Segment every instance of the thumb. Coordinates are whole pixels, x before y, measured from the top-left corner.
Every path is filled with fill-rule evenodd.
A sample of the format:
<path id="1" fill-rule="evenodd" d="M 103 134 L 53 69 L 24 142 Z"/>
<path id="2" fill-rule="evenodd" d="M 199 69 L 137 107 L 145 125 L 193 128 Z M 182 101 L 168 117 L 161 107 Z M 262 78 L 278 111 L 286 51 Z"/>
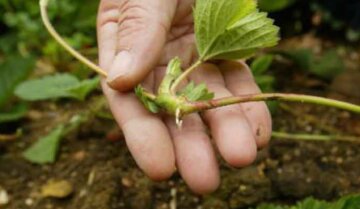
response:
<path id="1" fill-rule="evenodd" d="M 107 82 L 113 89 L 121 91 L 126 91 L 130 90 L 144 79 L 148 74 L 158 63 L 166 41 L 167 33 L 171 25 L 177 4 L 177 0 L 154 0 L 150 1 L 146 0 L 139 0 L 135 1 L 129 0 L 119 0 L 118 10 L 119 12 L 117 42 L 117 52 L 108 73 L 108 77 Z"/>

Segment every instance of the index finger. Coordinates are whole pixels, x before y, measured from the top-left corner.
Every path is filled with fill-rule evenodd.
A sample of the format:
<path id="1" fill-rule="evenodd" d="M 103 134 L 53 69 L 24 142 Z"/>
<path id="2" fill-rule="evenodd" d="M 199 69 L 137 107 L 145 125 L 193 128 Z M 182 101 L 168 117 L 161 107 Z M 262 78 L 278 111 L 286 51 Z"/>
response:
<path id="1" fill-rule="evenodd" d="M 104 93 L 108 100 L 110 108 L 117 122 L 123 131 L 127 145 L 135 160 L 141 169 L 151 178 L 155 180 L 162 180 L 171 176 L 175 169 L 175 160 L 173 148 L 167 128 L 160 119 L 146 110 L 133 93 L 122 93 L 112 90 L 103 79 L 102 85 Z M 105 1 L 101 1 L 98 18 L 98 30 L 99 58 L 100 66 L 104 69 L 108 71 L 115 60 L 118 27 L 117 20 L 119 15 L 118 10 L 118 0 L 107 0 L 105 5 Z"/>

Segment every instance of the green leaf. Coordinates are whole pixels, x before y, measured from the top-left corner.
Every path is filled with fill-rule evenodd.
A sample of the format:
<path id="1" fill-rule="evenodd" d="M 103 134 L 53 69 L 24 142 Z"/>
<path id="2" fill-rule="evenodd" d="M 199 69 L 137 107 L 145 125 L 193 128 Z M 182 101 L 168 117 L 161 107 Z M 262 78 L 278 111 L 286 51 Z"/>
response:
<path id="1" fill-rule="evenodd" d="M 236 20 L 245 16 L 255 9 L 256 6 L 255 1 L 251 0 L 197 0 L 194 14 L 195 18 L 195 30 L 196 34 L 197 46 L 201 56 L 204 57 L 204 54 L 209 47 L 209 45 L 215 41 L 219 35 L 225 32 L 229 25 L 229 23 L 235 22 Z M 243 5 L 247 5 L 246 7 Z"/>
<path id="2" fill-rule="evenodd" d="M 259 57 L 258 57 L 251 63 L 251 67 L 250 67 L 252 71 L 255 76 L 258 75 L 265 73 L 269 68 L 273 62 L 274 56 L 272 55 L 264 55 Z"/>
<path id="3" fill-rule="evenodd" d="M 71 98 L 79 100 L 83 100 L 90 92 L 96 88 L 99 82 L 99 78 L 95 78 L 90 80 L 86 80 L 81 82 L 74 76 L 70 74 L 55 74 L 57 75 L 46 76 L 42 78 L 27 81 L 19 85 L 16 89 L 15 94 L 20 98 L 27 101 L 35 101 L 51 99 L 66 98 Z"/>
<path id="4" fill-rule="evenodd" d="M 59 127 L 55 129 L 50 133 L 46 136 L 40 139 L 23 153 L 24 158 L 29 161 L 36 164 L 39 164 L 54 163 L 59 149 L 60 142 L 64 133 L 65 129 L 63 125 L 60 125 Z"/>
<path id="5" fill-rule="evenodd" d="M 151 112 L 154 113 L 158 113 L 160 108 L 159 107 L 156 103 L 148 98 L 145 94 L 145 90 L 142 86 L 138 85 L 135 89 L 135 93 L 140 100 L 146 108 L 147 109 Z"/>
<path id="6" fill-rule="evenodd" d="M 35 60 L 33 58 L 29 57 L 15 56 L 11 56 L 13 57 L 8 57 L 4 62 L 0 63 L 0 108 L 4 106 L 8 101 L 13 94 L 13 92 L 15 88 L 21 81 L 25 79 L 34 68 L 35 64 Z"/>
<path id="7" fill-rule="evenodd" d="M 276 45 L 279 39 L 278 34 L 279 28 L 273 25 L 273 21 L 267 17 L 267 13 L 262 13 L 256 10 L 256 4 L 255 0 L 197 0 L 195 11 L 195 28 L 196 40 L 198 51 L 202 60 L 217 59 L 239 59 L 249 57 L 259 49 Z"/>
<path id="8" fill-rule="evenodd" d="M 181 65 L 181 61 L 178 57 L 174 57 L 169 63 L 167 67 L 166 73 L 162 81 L 158 91 L 158 94 L 169 94 L 172 86 L 176 79 L 180 76 L 182 72 Z"/>
<path id="9" fill-rule="evenodd" d="M 314 61 L 314 55 L 311 49 L 296 49 L 294 50 L 283 51 L 277 52 L 277 53 L 285 57 L 286 58 L 291 60 L 296 64 L 303 69 L 307 70 L 311 68 L 311 66 Z"/>
<path id="10" fill-rule="evenodd" d="M 332 79 L 344 71 L 345 67 L 343 62 L 335 50 L 331 50 L 327 52 L 319 59 L 314 61 L 310 67 L 309 71 L 314 74 L 324 79 L 330 80 Z"/>
<path id="11" fill-rule="evenodd" d="M 57 75 L 46 76 L 42 78 L 26 81 L 19 85 L 14 93 L 20 98 L 27 101 L 34 101 L 51 99 L 65 97 L 70 97 L 70 95 L 66 90 L 78 85 L 80 84 L 77 78 L 69 74 L 55 74 Z"/>
<path id="12" fill-rule="evenodd" d="M 275 77 L 271 75 L 267 75 L 266 72 L 269 68 L 273 62 L 274 56 L 269 54 L 270 55 L 265 55 L 257 57 L 251 64 L 250 67 L 252 71 L 256 81 L 260 88 L 263 92 L 271 92 L 274 90 L 273 86 L 275 82 Z"/>
<path id="13" fill-rule="evenodd" d="M 284 9 L 290 6 L 297 1 L 295 0 L 258 0 L 259 8 L 265 11 L 272 12 L 279 11 Z"/>
<path id="14" fill-rule="evenodd" d="M 28 110 L 27 104 L 21 103 L 12 107 L 9 111 L 5 112 L 0 112 L 0 123 L 4 123 L 9 122 L 16 121 L 20 119 L 25 116 Z"/>
<path id="15" fill-rule="evenodd" d="M 207 87 L 205 84 L 201 84 L 196 86 L 194 82 L 190 82 L 180 93 L 180 95 L 186 97 L 187 100 L 192 101 L 203 101 L 210 100 L 214 98 L 214 93 L 208 91 Z"/>
<path id="16" fill-rule="evenodd" d="M 311 49 L 295 49 L 297 50 L 282 51 L 277 53 L 291 60 L 303 70 L 305 70 L 324 79 L 330 80 L 341 73 L 345 69 L 344 64 L 342 60 L 338 55 L 335 50 L 326 51 L 324 55 L 318 58 L 314 54 Z"/>
<path id="17" fill-rule="evenodd" d="M 274 90 L 273 86 L 275 82 L 275 77 L 270 75 L 259 75 L 255 76 L 256 83 L 259 85 L 260 89 L 264 92 L 270 92 Z"/>
<path id="18" fill-rule="evenodd" d="M 181 64 L 182 64 L 180 58 L 178 57 L 173 58 L 170 62 L 169 62 L 166 73 L 167 76 L 171 76 L 174 80 L 174 78 L 178 78 L 181 74 L 182 73 Z"/>
<path id="19" fill-rule="evenodd" d="M 72 97 L 82 101 L 84 101 L 88 94 L 94 90 L 99 86 L 100 82 L 100 77 L 96 77 L 92 79 L 85 80 L 81 82 L 77 85 L 70 88 L 66 90 Z"/>
<path id="20" fill-rule="evenodd" d="M 360 209 L 360 195 L 349 195 L 351 196 L 346 196 L 334 202 L 329 202 L 317 200 L 313 198 L 309 198 L 301 202 L 300 202 L 293 206 L 285 206 L 270 204 L 264 204 L 257 207 L 257 209 Z"/>

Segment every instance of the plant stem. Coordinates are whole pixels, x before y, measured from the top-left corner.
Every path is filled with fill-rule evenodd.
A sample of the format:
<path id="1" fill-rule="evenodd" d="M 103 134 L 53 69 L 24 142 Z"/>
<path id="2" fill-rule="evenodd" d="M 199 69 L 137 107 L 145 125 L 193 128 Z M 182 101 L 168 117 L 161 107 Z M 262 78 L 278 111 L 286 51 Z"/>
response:
<path id="1" fill-rule="evenodd" d="M 88 59 L 79 53 L 74 49 L 59 35 L 50 22 L 49 19 L 47 12 L 48 0 L 40 0 L 40 7 L 42 20 L 46 28 L 53 38 L 71 54 L 81 62 L 96 72 L 106 77 L 107 73 L 97 65 L 92 62 Z"/>
<path id="2" fill-rule="evenodd" d="M 174 95 L 176 95 L 176 91 L 181 82 L 187 78 L 197 67 L 203 63 L 203 61 L 202 60 L 198 60 L 178 77 L 172 85 L 171 89 L 171 93 Z"/>
<path id="3" fill-rule="evenodd" d="M 157 96 L 149 92 L 144 92 L 144 96 L 148 98 L 150 100 L 155 101 L 157 97 Z"/>
<path id="4" fill-rule="evenodd" d="M 355 143 L 360 143 L 360 137 L 351 136 L 331 135 L 322 135 L 302 134 L 292 134 L 281 132 L 273 132 L 272 135 L 272 137 L 280 139 L 290 139 L 294 140 L 311 141 L 339 141 Z"/>
<path id="5" fill-rule="evenodd" d="M 225 106 L 241 103 L 247 102 L 270 101 L 278 101 L 295 102 L 304 103 L 315 104 L 337 108 L 349 111 L 360 114 L 360 106 L 340 101 L 325 98 L 314 96 L 302 95 L 292 94 L 272 93 L 267 94 L 260 94 L 241 96 L 237 96 L 207 101 L 204 101 L 189 103 L 189 106 L 185 107 L 182 113 L 187 114 L 204 110 Z"/>

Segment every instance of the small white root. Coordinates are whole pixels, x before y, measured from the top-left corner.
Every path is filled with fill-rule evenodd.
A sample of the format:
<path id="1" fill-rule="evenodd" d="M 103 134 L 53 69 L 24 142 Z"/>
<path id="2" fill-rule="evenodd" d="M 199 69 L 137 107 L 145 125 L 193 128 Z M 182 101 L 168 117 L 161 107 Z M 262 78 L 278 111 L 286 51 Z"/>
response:
<path id="1" fill-rule="evenodd" d="M 171 194 L 170 209 L 176 209 L 177 207 L 177 190 L 176 188 L 172 188 L 170 192 Z"/>
<path id="2" fill-rule="evenodd" d="M 176 111 L 176 124 L 179 129 L 181 129 L 182 128 L 183 120 L 181 120 L 181 110 L 178 108 Z"/>

